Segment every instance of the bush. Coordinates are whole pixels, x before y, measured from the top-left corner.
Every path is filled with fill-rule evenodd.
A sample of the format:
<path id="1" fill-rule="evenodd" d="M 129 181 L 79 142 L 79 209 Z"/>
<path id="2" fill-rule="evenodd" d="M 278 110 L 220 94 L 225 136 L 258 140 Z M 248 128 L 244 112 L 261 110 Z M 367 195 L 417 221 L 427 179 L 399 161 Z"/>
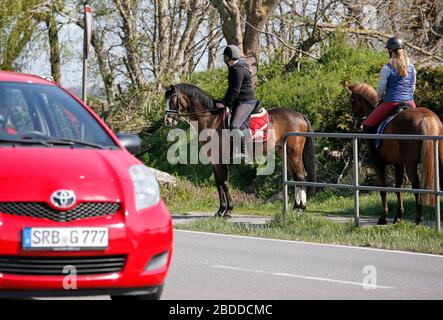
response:
<path id="1" fill-rule="evenodd" d="M 441 119 L 443 115 L 443 67 L 441 66 L 437 68 L 431 68 L 419 69 L 417 72 L 417 87 L 415 97 L 416 102 L 417 106 L 422 107 L 420 106 L 429 108 L 438 114 Z"/>

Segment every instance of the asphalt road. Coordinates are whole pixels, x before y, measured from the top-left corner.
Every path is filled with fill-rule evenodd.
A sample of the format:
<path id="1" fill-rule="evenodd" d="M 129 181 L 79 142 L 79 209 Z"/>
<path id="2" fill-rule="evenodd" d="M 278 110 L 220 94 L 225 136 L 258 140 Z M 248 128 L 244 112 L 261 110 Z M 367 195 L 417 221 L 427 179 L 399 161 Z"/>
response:
<path id="1" fill-rule="evenodd" d="M 443 256 L 438 256 L 372 249 L 242 237 L 179 231 L 175 231 L 173 259 L 163 294 L 162 299 L 193 300 L 205 299 L 214 300 L 235 299 L 233 300 L 256 299 L 275 300 L 308 299 L 443 299 Z M 110 299 L 106 296 L 99 297 L 85 297 L 80 299 Z"/>
<path id="2" fill-rule="evenodd" d="M 443 299 L 443 256 L 438 256 L 359 248 L 262 239 L 176 231 L 173 260 L 162 299 L 279 299 L 283 300 L 288 299 Z"/>

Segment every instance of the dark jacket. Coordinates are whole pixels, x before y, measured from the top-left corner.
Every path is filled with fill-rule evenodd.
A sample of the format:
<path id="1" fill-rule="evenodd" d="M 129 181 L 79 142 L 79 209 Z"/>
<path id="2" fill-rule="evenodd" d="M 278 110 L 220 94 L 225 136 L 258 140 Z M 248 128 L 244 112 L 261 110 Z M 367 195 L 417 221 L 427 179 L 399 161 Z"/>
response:
<path id="1" fill-rule="evenodd" d="M 228 81 L 229 85 L 227 92 L 223 100 L 224 104 L 234 108 L 243 102 L 256 99 L 253 91 L 250 67 L 245 60 L 241 59 L 234 65 L 229 67 Z"/>

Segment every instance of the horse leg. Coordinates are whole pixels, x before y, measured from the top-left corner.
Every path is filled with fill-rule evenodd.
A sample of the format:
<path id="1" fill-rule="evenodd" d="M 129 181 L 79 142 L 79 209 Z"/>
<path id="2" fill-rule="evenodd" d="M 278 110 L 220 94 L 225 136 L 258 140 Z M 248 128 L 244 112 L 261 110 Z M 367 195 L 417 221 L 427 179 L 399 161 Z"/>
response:
<path id="1" fill-rule="evenodd" d="M 385 191 L 381 191 L 380 193 L 382 205 L 382 212 L 377 224 L 380 225 L 385 225 L 387 224 L 387 220 L 388 208 L 387 203 L 386 192 Z M 385 170 L 386 166 L 384 165 L 376 165 L 375 168 L 377 176 L 377 182 L 380 187 L 386 187 Z"/>
<path id="2" fill-rule="evenodd" d="M 228 176 L 228 169 L 227 165 L 219 165 L 220 167 L 220 177 L 222 184 L 221 183 L 226 199 L 226 209 L 223 214 L 222 216 L 225 218 L 231 218 L 231 214 L 234 208 L 233 201 L 232 197 L 230 193 L 230 186 Z"/>
<path id="3" fill-rule="evenodd" d="M 213 169 L 216 185 L 219 196 L 220 206 L 218 211 L 215 215 L 215 217 L 222 217 L 225 212 L 226 212 L 227 208 L 227 201 L 225 192 L 223 186 L 222 170 L 219 165 L 213 165 L 212 167 Z"/>
<path id="4" fill-rule="evenodd" d="M 298 181 L 306 182 L 306 177 L 307 175 L 303 164 L 302 153 L 304 142 L 302 139 L 295 139 L 288 139 L 288 162 L 294 177 Z M 305 212 L 307 205 L 307 196 L 306 187 L 295 187 L 295 195 L 294 210 L 301 212 Z"/>
<path id="5" fill-rule="evenodd" d="M 403 218 L 404 212 L 403 199 L 403 195 L 400 191 L 396 193 L 397 197 L 397 214 L 395 218 L 394 223 L 400 222 Z M 396 165 L 395 168 L 395 175 L 396 179 L 395 186 L 397 188 L 401 188 L 403 184 L 404 178 L 404 165 Z"/>
<path id="6" fill-rule="evenodd" d="M 419 164 L 415 163 L 413 164 L 406 164 L 406 171 L 409 179 L 411 183 L 413 189 L 420 189 L 420 182 L 417 169 L 418 165 Z M 422 206 L 420 203 L 420 196 L 419 194 L 415 194 L 416 204 L 416 224 L 419 225 L 422 221 Z"/>

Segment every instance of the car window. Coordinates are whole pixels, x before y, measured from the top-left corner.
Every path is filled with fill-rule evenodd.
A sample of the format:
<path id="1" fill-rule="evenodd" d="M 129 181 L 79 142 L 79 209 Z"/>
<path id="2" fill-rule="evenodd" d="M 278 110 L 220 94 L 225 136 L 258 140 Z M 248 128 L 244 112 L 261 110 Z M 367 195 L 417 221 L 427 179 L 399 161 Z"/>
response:
<path id="1" fill-rule="evenodd" d="M 15 139 L 44 139 L 48 140 L 61 139 L 65 139 L 74 140 L 91 144 L 95 144 L 104 147 L 116 147 L 116 145 L 101 126 L 87 110 L 72 97 L 57 86 L 30 84 L 24 83 L 0 82 L 0 139 L 2 135 L 11 136 Z"/>
<path id="2" fill-rule="evenodd" d="M 9 98 L 8 105 L 14 106 L 10 108 L 10 118 L 9 120 L 13 126 L 22 130 L 33 130 L 32 117 L 29 108 L 23 96 L 22 91 L 15 89 L 10 89 L 7 97 Z"/>

